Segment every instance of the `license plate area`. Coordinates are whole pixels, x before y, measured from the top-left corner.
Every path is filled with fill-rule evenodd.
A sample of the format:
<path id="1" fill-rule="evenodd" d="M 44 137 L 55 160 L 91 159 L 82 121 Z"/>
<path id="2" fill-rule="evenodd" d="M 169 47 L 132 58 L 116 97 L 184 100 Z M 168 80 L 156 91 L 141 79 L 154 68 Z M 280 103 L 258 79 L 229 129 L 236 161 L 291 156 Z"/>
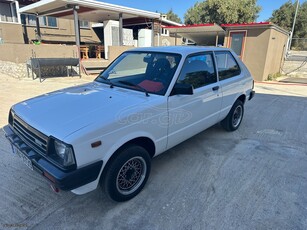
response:
<path id="1" fill-rule="evenodd" d="M 16 147 L 12 145 L 12 149 L 14 154 L 15 154 L 21 159 L 23 163 L 27 165 L 29 169 L 30 168 L 32 171 L 33 169 L 32 161 L 23 153 L 17 148 Z"/>

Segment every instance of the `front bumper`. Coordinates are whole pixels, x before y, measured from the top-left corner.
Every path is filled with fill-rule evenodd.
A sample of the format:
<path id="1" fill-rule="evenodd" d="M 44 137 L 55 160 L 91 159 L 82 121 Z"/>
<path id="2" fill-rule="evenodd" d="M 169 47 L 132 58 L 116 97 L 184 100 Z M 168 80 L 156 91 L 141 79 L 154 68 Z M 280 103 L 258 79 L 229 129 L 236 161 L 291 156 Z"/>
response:
<path id="1" fill-rule="evenodd" d="M 43 176 L 57 188 L 64 190 L 72 190 L 82 186 L 91 182 L 97 179 L 103 164 L 103 161 L 99 161 L 87 166 L 77 169 L 68 171 L 64 171 L 60 169 L 51 163 L 38 153 L 29 147 L 13 130 L 9 125 L 8 125 L 3 128 L 6 137 L 10 142 L 13 148 L 18 151 L 31 161 L 34 170 Z"/>

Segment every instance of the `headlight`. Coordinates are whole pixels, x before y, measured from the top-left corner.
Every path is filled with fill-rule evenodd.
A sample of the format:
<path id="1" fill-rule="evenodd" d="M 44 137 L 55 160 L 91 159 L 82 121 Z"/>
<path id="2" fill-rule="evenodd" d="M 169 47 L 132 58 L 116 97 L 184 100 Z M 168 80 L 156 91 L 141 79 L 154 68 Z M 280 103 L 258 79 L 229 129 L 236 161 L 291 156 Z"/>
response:
<path id="1" fill-rule="evenodd" d="M 55 160 L 59 163 L 65 167 L 70 166 L 75 164 L 75 162 L 73 150 L 71 146 L 66 144 L 63 142 L 55 139 L 54 142 L 54 148 L 56 156 L 57 159 L 53 159 Z"/>

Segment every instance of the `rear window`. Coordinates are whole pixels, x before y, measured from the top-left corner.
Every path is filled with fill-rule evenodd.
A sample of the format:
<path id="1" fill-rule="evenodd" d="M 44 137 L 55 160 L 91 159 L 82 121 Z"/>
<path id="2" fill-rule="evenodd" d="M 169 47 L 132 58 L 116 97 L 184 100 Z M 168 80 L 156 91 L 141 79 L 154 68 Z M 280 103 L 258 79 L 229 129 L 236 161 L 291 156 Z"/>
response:
<path id="1" fill-rule="evenodd" d="M 238 64 L 230 52 L 226 51 L 221 51 L 223 52 L 215 52 L 215 55 L 217 63 L 217 67 L 219 76 L 219 80 L 223 80 L 234 77 L 240 75 L 241 71 L 239 66 Z"/>

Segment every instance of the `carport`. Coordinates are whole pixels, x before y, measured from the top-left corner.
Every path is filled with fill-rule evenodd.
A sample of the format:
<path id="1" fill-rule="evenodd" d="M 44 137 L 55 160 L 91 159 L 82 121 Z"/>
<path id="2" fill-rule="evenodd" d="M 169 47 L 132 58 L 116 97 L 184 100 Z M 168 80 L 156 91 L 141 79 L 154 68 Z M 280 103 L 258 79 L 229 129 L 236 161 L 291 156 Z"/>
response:
<path id="1" fill-rule="evenodd" d="M 225 36 L 225 32 L 222 27 L 217 24 L 213 23 L 215 24 L 199 24 L 195 25 L 179 26 L 169 26 L 164 28 L 170 31 L 170 32 L 180 36 L 188 39 L 194 42 L 198 45 L 214 46 L 223 45 L 224 40 Z"/>
<path id="2" fill-rule="evenodd" d="M 37 18 L 36 23 L 38 37 L 40 37 L 40 28 L 38 18 L 40 16 L 45 16 L 60 17 L 68 19 L 73 19 L 74 23 L 76 40 L 76 44 L 80 50 L 80 35 L 79 20 L 85 20 L 87 21 L 101 23 L 105 21 L 114 20 L 119 21 L 119 43 L 121 47 L 123 44 L 123 21 L 126 20 L 130 22 L 130 25 L 134 21 L 139 22 L 140 20 L 145 22 L 153 28 L 154 20 L 160 20 L 160 13 L 156 13 L 132 8 L 117 5 L 101 2 L 90 0 L 44 0 L 34 3 L 20 9 L 19 13 L 36 15 Z M 152 29 L 152 37 L 154 37 L 154 32 Z"/>

